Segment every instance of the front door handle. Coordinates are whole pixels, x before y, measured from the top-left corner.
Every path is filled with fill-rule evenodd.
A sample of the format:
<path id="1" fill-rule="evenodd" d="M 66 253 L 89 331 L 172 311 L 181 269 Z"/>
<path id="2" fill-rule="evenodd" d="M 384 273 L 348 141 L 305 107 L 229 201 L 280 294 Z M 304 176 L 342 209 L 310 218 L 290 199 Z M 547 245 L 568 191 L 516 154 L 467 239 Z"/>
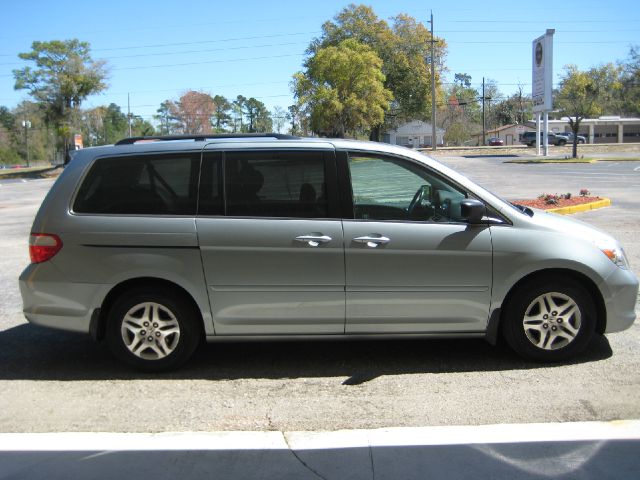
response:
<path id="1" fill-rule="evenodd" d="M 352 240 L 358 243 L 362 243 L 366 244 L 366 246 L 371 248 L 375 248 L 382 244 L 386 244 L 390 242 L 390 238 L 384 236 L 378 235 L 364 235 L 366 236 L 357 237 Z"/>
<path id="2" fill-rule="evenodd" d="M 297 241 L 306 243 L 312 247 L 317 247 L 321 244 L 330 242 L 333 239 L 329 236 L 320 234 L 309 234 L 305 235 L 301 235 L 294 238 Z"/>

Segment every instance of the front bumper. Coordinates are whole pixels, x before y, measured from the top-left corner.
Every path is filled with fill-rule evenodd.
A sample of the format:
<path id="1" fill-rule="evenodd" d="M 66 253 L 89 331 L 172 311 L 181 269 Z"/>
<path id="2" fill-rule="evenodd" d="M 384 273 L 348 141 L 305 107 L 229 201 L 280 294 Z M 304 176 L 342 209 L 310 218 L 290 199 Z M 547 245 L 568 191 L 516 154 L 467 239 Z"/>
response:
<path id="1" fill-rule="evenodd" d="M 630 328 L 636 318 L 635 307 L 638 300 L 639 283 L 637 278 L 631 270 L 625 270 L 621 268 L 616 268 L 614 272 L 609 276 L 601 287 L 603 294 L 607 315 L 607 319 L 605 333 L 610 333 L 619 332 Z"/>

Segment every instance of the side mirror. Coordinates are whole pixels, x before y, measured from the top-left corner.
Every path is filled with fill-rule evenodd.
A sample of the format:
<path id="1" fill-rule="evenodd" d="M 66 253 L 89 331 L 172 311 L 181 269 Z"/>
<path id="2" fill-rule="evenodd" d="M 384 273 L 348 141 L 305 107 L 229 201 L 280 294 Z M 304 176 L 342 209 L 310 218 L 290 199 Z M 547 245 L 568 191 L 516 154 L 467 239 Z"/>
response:
<path id="1" fill-rule="evenodd" d="M 471 224 L 477 224 L 481 223 L 482 219 L 485 214 L 486 209 L 484 204 L 478 200 L 474 199 L 466 199 L 460 202 L 461 211 L 460 211 L 462 219 L 466 221 Z"/>

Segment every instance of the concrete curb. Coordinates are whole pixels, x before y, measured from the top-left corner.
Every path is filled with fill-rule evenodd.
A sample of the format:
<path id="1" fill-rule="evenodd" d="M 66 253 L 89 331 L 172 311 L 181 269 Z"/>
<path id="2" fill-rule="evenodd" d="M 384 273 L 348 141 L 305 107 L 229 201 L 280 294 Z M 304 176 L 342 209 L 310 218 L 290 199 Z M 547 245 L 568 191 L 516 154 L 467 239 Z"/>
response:
<path id="1" fill-rule="evenodd" d="M 605 207 L 610 206 L 612 202 L 609 198 L 604 197 L 600 200 L 593 202 L 586 203 L 578 205 L 548 209 L 545 210 L 545 211 L 564 215 L 587 211 L 601 208 Z"/>
<path id="2" fill-rule="evenodd" d="M 546 423 L 411 427 L 397 427 L 328 431 L 239 431 L 134 433 L 100 432 L 0 433 L 0 452 L 92 451 L 209 450 L 308 450 L 395 446 L 400 447 L 544 442 L 640 439 L 640 419 L 622 420 Z"/>
<path id="3" fill-rule="evenodd" d="M 600 480 L 606 472 L 613 472 L 614 478 L 638 478 L 637 454 L 640 443 L 640 423 L 637 419 L 607 422 L 586 422 L 543 424 L 517 424 L 374 429 L 327 432 L 293 432 L 271 431 L 248 432 L 118 433 L 19 433 L 0 434 L 0 469 L 3 478 L 111 480 L 115 478 L 152 478 L 160 480 L 179 478 L 183 480 L 257 478 L 266 479 L 388 479 L 419 480 L 426 478 L 445 478 L 452 480 L 475 478 L 511 479 L 518 478 L 535 479 L 573 478 Z"/>

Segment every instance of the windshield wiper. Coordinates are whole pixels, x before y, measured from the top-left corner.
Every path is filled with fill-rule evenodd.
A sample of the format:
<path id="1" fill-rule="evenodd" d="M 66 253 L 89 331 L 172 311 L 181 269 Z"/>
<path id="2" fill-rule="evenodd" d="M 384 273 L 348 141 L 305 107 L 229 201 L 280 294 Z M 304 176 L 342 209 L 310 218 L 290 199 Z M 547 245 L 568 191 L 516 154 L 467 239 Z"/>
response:
<path id="1" fill-rule="evenodd" d="M 533 217 L 535 215 L 534 214 L 533 210 L 528 207 L 522 205 L 511 203 L 510 202 L 511 205 L 523 213 L 529 216 L 529 217 Z"/>

